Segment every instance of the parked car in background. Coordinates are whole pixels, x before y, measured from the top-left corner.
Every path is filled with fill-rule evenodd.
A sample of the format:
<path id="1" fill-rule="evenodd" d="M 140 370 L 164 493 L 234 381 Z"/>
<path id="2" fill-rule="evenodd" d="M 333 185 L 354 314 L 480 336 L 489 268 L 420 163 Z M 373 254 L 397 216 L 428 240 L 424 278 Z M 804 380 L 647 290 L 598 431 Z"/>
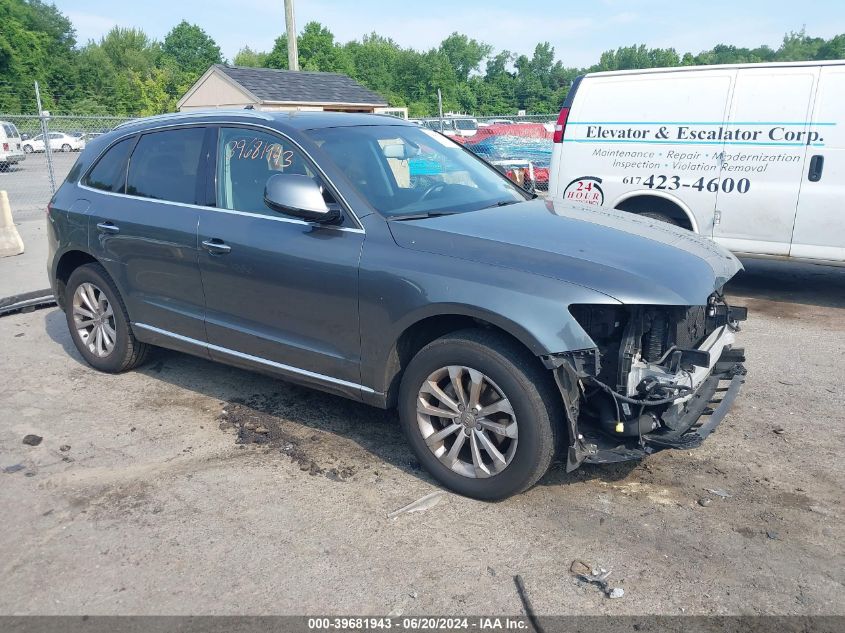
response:
<path id="1" fill-rule="evenodd" d="M 478 127 L 485 127 L 493 125 L 502 124 L 512 124 L 515 122 L 510 119 L 486 119 L 482 121 L 478 121 Z"/>
<path id="2" fill-rule="evenodd" d="M 85 149 L 86 143 L 84 139 L 60 132 L 52 132 L 48 133 L 51 150 L 64 152 L 79 151 Z M 41 152 L 45 151 L 44 135 L 40 134 L 23 142 L 22 147 L 25 153 Z"/>
<path id="3" fill-rule="evenodd" d="M 845 106 L 845 61 L 749 64 L 605 72 L 585 75 L 575 81 L 560 113 L 554 138 L 550 183 L 552 198 L 600 207 L 610 207 L 680 226 L 711 238 L 737 254 L 845 265 Z"/>
<path id="4" fill-rule="evenodd" d="M 84 132 L 80 137 L 86 144 L 92 140 L 102 135 L 104 132 Z"/>
<path id="5" fill-rule="evenodd" d="M 10 165 L 16 164 L 24 159 L 25 155 L 22 149 L 20 135 L 15 125 L 12 123 L 4 121 L 0 121 L 0 171 L 4 171 L 8 170 Z"/>
<path id="6" fill-rule="evenodd" d="M 533 486 L 560 452 L 570 470 L 582 464 L 638 459 L 667 447 L 688 450 L 699 445 L 724 418 L 744 379 L 743 351 L 732 346 L 745 310 L 726 305 L 721 288 L 741 267 L 737 259 L 712 242 L 681 229 L 613 211 L 598 214 L 587 208 L 538 200 L 453 140 L 405 121 L 381 116 L 324 112 L 279 113 L 224 111 L 155 117 L 125 124 L 89 144 L 48 206 L 49 275 L 75 345 L 87 363 L 104 372 L 122 372 L 142 364 L 152 344 L 271 374 L 383 408 L 397 407 L 402 430 L 421 464 L 440 482 L 460 494 L 498 500 Z"/>
<path id="7" fill-rule="evenodd" d="M 436 118 L 434 119 L 422 119 L 422 125 L 428 129 L 440 132 L 445 135 L 450 136 L 456 136 L 457 134 L 456 128 L 453 120 L 444 117 L 443 119 Z"/>
<path id="8" fill-rule="evenodd" d="M 472 117 L 464 115 L 458 115 L 449 113 L 442 118 L 434 118 L 422 119 L 421 121 L 424 126 L 435 131 L 440 131 L 448 136 L 471 137 L 477 133 L 479 125 L 476 119 Z"/>
<path id="9" fill-rule="evenodd" d="M 450 118 L 453 122 L 457 135 L 464 137 L 473 137 L 478 131 L 479 126 L 477 120 L 473 117 L 457 115 L 451 115 Z"/>

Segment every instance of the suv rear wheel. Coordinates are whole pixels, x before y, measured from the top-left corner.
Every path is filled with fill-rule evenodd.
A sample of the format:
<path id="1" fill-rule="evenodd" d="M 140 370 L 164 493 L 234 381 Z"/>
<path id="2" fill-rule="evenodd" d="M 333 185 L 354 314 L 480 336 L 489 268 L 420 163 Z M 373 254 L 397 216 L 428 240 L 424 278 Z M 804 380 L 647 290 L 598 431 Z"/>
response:
<path id="1" fill-rule="evenodd" d="M 437 339 L 425 347 L 412 359 L 402 379 L 399 400 L 400 422 L 416 457 L 441 484 L 460 494 L 484 500 L 498 500 L 521 492 L 533 486 L 547 471 L 555 454 L 557 426 L 561 414 L 560 397 L 549 377 L 527 351 L 503 336 L 479 330 L 466 330 Z"/>
<path id="2" fill-rule="evenodd" d="M 66 320 L 75 345 L 87 362 L 98 370 L 110 373 L 119 373 L 140 365 L 146 358 L 149 347 L 136 339 L 129 325 L 129 318 L 124 304 L 116 287 L 106 271 L 98 264 L 85 264 L 73 271 L 66 286 L 65 305 Z"/>

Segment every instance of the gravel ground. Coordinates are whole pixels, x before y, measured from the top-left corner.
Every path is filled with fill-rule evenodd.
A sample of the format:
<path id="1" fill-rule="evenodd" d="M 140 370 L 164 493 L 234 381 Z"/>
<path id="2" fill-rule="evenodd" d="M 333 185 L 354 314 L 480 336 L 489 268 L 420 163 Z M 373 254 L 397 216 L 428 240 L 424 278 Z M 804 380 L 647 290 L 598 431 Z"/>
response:
<path id="1" fill-rule="evenodd" d="M 388 519 L 387 514 L 437 489 L 414 461 L 397 430 L 396 415 L 185 355 L 161 351 L 141 370 L 118 376 L 100 375 L 84 364 L 69 340 L 63 314 L 55 309 L 0 318 L 0 505 L 5 511 L 0 540 L 0 614 L 465 614 L 522 612 L 512 577 L 519 573 L 538 614 L 845 614 L 845 566 L 843 508 L 845 417 L 845 269 L 752 262 L 730 293 L 752 310 L 740 340 L 748 351 L 749 381 L 723 426 L 696 452 L 663 452 L 641 463 L 582 468 L 569 476 L 559 464 L 531 492 L 493 505 L 444 494 L 433 508 Z M 625 589 L 624 598 L 612 600 L 572 579 L 569 568 L 575 558 L 612 570 L 611 584 Z M 28 433 L 44 437 L 36 447 L 21 442 Z"/>

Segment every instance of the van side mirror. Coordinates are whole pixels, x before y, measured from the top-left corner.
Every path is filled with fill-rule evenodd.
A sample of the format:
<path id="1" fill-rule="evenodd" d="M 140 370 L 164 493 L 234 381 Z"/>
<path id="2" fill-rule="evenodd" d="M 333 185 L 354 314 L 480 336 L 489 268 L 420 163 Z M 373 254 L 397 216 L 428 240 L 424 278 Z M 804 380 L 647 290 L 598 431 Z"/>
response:
<path id="1" fill-rule="evenodd" d="M 330 208 L 325 201 L 320 186 L 311 178 L 305 175 L 295 174 L 275 174 L 269 178 L 265 186 L 264 195 L 264 200 L 267 206 L 275 211 L 303 219 L 307 221 L 321 223 L 330 223 L 337 222 L 341 216 L 339 208 Z"/>

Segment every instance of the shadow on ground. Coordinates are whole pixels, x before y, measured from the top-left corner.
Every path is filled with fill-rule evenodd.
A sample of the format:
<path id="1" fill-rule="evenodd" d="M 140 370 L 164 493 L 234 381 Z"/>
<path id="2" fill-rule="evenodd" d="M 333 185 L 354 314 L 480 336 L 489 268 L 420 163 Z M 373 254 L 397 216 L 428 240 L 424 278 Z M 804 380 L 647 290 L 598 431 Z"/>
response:
<path id="1" fill-rule="evenodd" d="M 836 267 L 771 260 L 743 259 L 745 270 L 741 272 L 727 285 L 726 292 L 730 295 L 754 299 L 822 307 L 845 308 L 845 267 Z"/>

